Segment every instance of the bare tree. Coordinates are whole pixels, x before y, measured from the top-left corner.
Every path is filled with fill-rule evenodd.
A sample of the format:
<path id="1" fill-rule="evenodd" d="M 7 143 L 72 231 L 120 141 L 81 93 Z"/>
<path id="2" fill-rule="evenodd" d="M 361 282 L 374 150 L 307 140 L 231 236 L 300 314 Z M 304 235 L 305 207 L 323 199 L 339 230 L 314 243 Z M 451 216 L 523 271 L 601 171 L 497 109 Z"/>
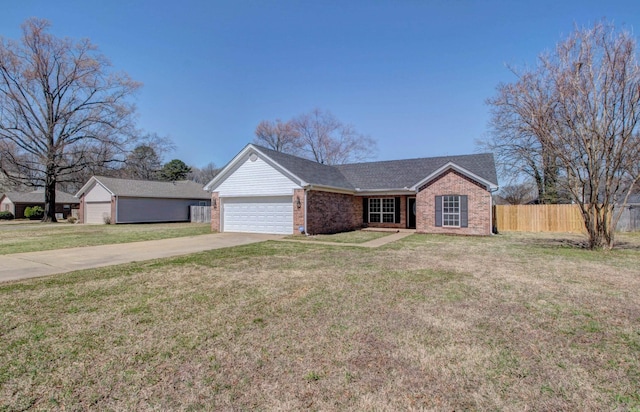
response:
<path id="1" fill-rule="evenodd" d="M 208 183 L 219 173 L 221 169 L 216 166 L 213 162 L 211 162 L 201 168 L 193 166 L 191 166 L 191 172 L 187 174 L 187 179 L 191 180 L 197 183 L 204 185 Z"/>
<path id="2" fill-rule="evenodd" d="M 532 184 L 526 182 L 503 186 L 500 190 L 500 195 L 507 203 L 512 205 L 525 204 L 533 200 L 535 200 L 535 196 L 533 195 L 536 191 Z"/>
<path id="3" fill-rule="evenodd" d="M 137 146 L 127 155 L 125 161 L 125 166 L 121 172 L 123 177 L 134 179 L 147 180 L 153 180 L 158 178 L 160 169 L 162 168 L 162 162 L 160 158 L 153 147 L 145 144 Z"/>
<path id="4" fill-rule="evenodd" d="M 550 83 L 544 81 L 546 74 L 543 68 L 533 72 L 518 73 L 513 67 L 511 71 L 519 77 L 516 83 L 499 85 L 497 95 L 487 101 L 491 108 L 490 134 L 491 138 L 480 142 L 480 146 L 496 155 L 498 166 L 503 177 L 515 181 L 520 180 L 523 176 L 532 179 L 536 183 L 538 202 L 545 204 L 558 203 L 558 180 L 559 166 L 557 158 L 551 149 L 550 142 L 553 138 L 550 134 L 551 129 L 548 122 L 552 117 L 550 113 L 553 109 L 549 104 L 552 92 Z"/>
<path id="5" fill-rule="evenodd" d="M 373 157 L 376 150 L 376 143 L 372 138 L 358 133 L 352 125 L 342 123 L 329 112 L 315 109 L 309 113 L 301 115 L 293 119 L 292 122 L 299 135 L 302 142 L 301 153 L 305 156 L 320 163 L 331 165 L 362 161 Z"/>
<path id="6" fill-rule="evenodd" d="M 599 247 L 613 247 L 615 228 L 623 209 L 617 204 L 625 204 L 635 184 L 640 178 L 640 66 L 637 59 L 635 38 L 629 32 L 616 32 L 612 25 L 599 23 L 590 29 L 576 30 L 568 39 L 557 47 L 555 54 L 541 57 L 542 63 L 548 70 L 555 86 L 555 113 L 553 149 L 560 161 L 567 177 L 567 188 L 580 206 L 592 248 Z"/>
<path id="7" fill-rule="evenodd" d="M 133 134 L 133 118 L 134 106 L 126 100 L 141 86 L 125 74 L 112 72 L 110 63 L 88 39 L 75 41 L 55 37 L 47 32 L 50 25 L 46 20 L 30 19 L 22 25 L 23 35 L 20 41 L 2 40 L 0 44 L 0 142 L 5 145 L 12 144 L 17 148 L 13 156 L 3 157 L 0 167 L 12 181 L 32 185 L 36 184 L 45 187 L 45 221 L 55 221 L 55 185 L 75 179 L 74 175 L 90 167 L 121 164 Z"/>
<path id="8" fill-rule="evenodd" d="M 174 150 L 175 146 L 170 138 L 166 137 L 161 137 L 154 133 L 150 133 L 143 136 L 140 140 L 139 144 L 130 152 L 127 155 L 124 162 L 124 166 L 120 171 L 119 175 L 122 177 L 145 180 L 153 180 L 159 178 L 159 173 L 162 168 L 163 157 Z"/>
<path id="9" fill-rule="evenodd" d="M 299 151 L 301 144 L 300 136 L 294 125 L 291 121 L 283 122 L 279 119 L 274 122 L 266 120 L 259 123 L 255 131 L 256 139 L 255 137 L 254 142 L 274 150 L 291 154 L 297 153 Z"/>
<path id="10" fill-rule="evenodd" d="M 344 124 L 329 112 L 315 109 L 308 113 L 300 115 L 284 123 L 277 119 L 275 123 L 263 120 L 256 129 L 256 138 L 254 142 L 258 144 L 263 144 L 274 150 L 302 156 L 320 163 L 331 165 L 362 161 L 374 157 L 377 147 L 376 141 L 368 136 L 358 133 L 352 125 Z"/>
<path id="11" fill-rule="evenodd" d="M 590 248 L 612 248 L 614 244 L 614 229 L 630 194 L 640 177 L 640 68 L 636 53 L 636 41 L 629 32 L 616 32 L 613 26 L 606 23 L 596 23 L 593 28 L 577 29 L 551 53 L 540 56 L 538 68 L 522 75 L 509 94 L 512 99 L 507 102 L 501 98 L 501 88 L 496 101 L 490 103 L 507 114 L 493 125 L 513 133 L 514 144 L 525 148 L 530 141 L 538 142 L 539 154 L 548 154 L 562 175 L 557 182 L 580 208 L 588 235 Z"/>

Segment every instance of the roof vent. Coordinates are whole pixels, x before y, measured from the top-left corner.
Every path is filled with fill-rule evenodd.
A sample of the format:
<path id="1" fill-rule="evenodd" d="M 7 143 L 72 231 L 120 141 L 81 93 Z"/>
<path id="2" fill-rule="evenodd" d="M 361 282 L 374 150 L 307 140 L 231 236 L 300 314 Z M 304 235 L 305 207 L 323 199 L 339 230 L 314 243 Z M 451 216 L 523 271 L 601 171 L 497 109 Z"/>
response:
<path id="1" fill-rule="evenodd" d="M 250 158 L 248 159 L 252 162 L 255 162 L 258 158 L 259 157 L 255 154 L 251 154 Z"/>

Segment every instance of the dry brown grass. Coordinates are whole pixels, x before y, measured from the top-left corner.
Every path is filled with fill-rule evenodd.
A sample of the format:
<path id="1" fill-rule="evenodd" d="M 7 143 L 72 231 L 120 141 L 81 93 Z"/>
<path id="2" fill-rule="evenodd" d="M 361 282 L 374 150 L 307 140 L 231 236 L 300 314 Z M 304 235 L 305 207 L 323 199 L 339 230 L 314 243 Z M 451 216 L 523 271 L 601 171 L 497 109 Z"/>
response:
<path id="1" fill-rule="evenodd" d="M 199 235 L 211 233 L 210 225 L 206 223 L 163 223 L 104 225 L 53 223 L 32 223 L 24 224 L 6 223 L 0 225 L 0 255 L 5 254 L 28 252 L 110 244 L 124 243 Z"/>
<path id="2" fill-rule="evenodd" d="M 36 409 L 163 410 L 494 410 L 637 410 L 640 406 L 640 238 L 628 235 L 625 249 L 609 252 L 589 252 L 573 246 L 580 238 L 510 234 L 487 238 L 470 238 L 417 235 L 379 249 L 272 242 L 204 253 L 187 257 L 122 266 L 0 286 L 0 410 Z"/>
<path id="3" fill-rule="evenodd" d="M 287 236 L 286 240 L 314 241 L 341 243 L 348 243 L 357 244 L 364 243 L 383 237 L 390 235 L 395 232 L 387 231 L 373 231 L 357 230 L 355 231 L 345 232 L 333 234 L 325 234 L 305 236 L 295 235 Z"/>

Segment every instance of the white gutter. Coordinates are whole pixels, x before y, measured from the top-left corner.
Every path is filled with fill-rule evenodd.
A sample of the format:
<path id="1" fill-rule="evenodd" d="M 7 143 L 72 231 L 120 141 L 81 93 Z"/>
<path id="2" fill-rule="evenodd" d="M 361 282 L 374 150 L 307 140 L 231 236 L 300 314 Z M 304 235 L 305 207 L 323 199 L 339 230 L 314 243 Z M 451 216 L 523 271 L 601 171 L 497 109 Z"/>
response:
<path id="1" fill-rule="evenodd" d="M 381 194 L 396 195 L 412 195 L 418 192 L 414 190 L 384 189 L 377 189 L 375 190 L 366 190 L 358 191 L 354 194 L 358 196 L 377 195 Z"/>
<path id="2" fill-rule="evenodd" d="M 356 191 L 344 188 L 334 187 L 332 186 L 320 185 L 309 184 L 305 186 L 310 190 L 319 190 L 330 191 L 336 193 L 356 194 L 357 192 Z"/>
<path id="3" fill-rule="evenodd" d="M 496 186 L 494 190 L 489 189 L 490 197 L 490 235 L 494 235 L 494 227 L 493 222 L 494 224 L 493 217 L 493 198 L 492 193 L 498 191 L 499 187 Z M 496 225 L 496 229 L 497 231 L 497 227 Z"/>

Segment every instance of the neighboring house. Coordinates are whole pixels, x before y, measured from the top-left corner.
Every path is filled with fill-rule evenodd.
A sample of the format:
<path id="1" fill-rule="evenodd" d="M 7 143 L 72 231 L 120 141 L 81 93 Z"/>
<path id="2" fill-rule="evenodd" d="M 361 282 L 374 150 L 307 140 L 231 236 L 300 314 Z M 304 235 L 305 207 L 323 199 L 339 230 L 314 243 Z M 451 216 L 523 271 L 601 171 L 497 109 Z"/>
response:
<path id="1" fill-rule="evenodd" d="M 189 221 L 190 206 L 210 206 L 210 198 L 200 184 L 190 181 L 165 182 L 122 179 L 106 177 L 94 176 L 82 187 L 76 195 L 80 200 L 80 211 L 79 222 L 84 223 L 140 223 Z"/>
<path id="2" fill-rule="evenodd" d="M 330 166 L 249 144 L 204 188 L 212 194 L 212 230 L 224 232 L 249 232 L 289 234 L 305 232 L 311 234 L 332 233 L 357 229 L 362 227 L 397 228 L 410 228 L 422 233 L 443 233 L 473 235 L 489 235 L 492 231 L 492 204 L 491 193 L 498 188 L 493 154 L 483 154 L 386 161 Z"/>
<path id="3" fill-rule="evenodd" d="M 44 201 L 45 195 L 43 189 L 29 192 L 6 192 L 0 196 L 0 211 L 10 211 L 16 219 L 20 219 L 25 218 L 24 212 L 27 207 L 39 206 L 44 209 Z M 79 208 L 79 200 L 73 195 L 60 191 L 56 191 L 56 200 L 55 211 L 59 218 L 65 219 Z"/>

